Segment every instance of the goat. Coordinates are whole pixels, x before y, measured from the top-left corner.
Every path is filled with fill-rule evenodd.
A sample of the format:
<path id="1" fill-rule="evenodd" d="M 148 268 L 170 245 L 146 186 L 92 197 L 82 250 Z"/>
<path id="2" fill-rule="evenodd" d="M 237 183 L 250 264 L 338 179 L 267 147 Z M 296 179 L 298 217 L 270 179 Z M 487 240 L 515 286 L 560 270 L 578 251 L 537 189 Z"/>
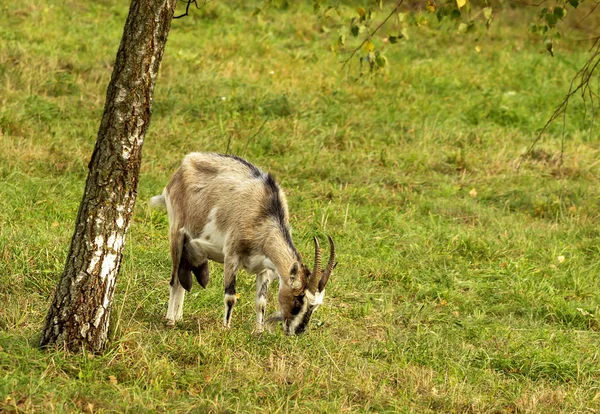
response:
<path id="1" fill-rule="evenodd" d="M 165 207 L 168 212 L 170 248 L 172 263 L 169 304 L 165 319 L 167 325 L 173 325 L 182 318 L 185 292 L 192 288 L 192 272 L 201 286 L 205 288 L 209 281 L 208 259 L 224 264 L 224 327 L 230 328 L 232 311 L 236 301 L 236 277 L 238 270 L 242 268 L 256 275 L 256 332 L 264 331 L 268 286 L 275 279 L 279 279 L 278 299 L 280 310 L 267 318 L 266 323 L 283 322 L 284 333 L 294 335 L 302 333 L 306 328 L 312 314 L 323 302 L 325 288 L 335 266 L 335 244 L 329 235 L 330 257 L 325 270 L 321 270 L 321 253 L 318 240 L 314 237 L 315 253 L 314 266 L 312 271 L 305 266 L 292 240 L 286 196 L 271 175 L 262 171 L 244 159 L 235 156 L 210 153 L 189 153 L 161 194 L 150 199 L 150 207 Z"/>

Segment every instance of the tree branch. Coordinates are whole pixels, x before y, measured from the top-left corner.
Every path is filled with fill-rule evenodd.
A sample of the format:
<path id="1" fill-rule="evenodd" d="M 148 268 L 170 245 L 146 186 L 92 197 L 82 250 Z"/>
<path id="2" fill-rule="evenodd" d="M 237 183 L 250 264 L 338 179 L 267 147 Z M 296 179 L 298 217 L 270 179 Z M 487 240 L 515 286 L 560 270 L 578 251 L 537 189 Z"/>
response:
<path id="1" fill-rule="evenodd" d="M 582 18 L 576 25 L 575 28 L 579 28 L 581 27 L 581 23 L 586 20 L 589 16 L 593 14 L 593 13 L 600 5 L 600 3 L 596 3 L 592 8 L 587 15 Z"/>
<path id="2" fill-rule="evenodd" d="M 521 1 L 515 0 L 511 0 L 511 2 L 517 4 L 527 6 L 538 7 L 547 2 L 547 0 L 543 0 L 538 3 L 532 3 Z"/>
<path id="3" fill-rule="evenodd" d="M 590 50 L 593 54 L 572 79 L 570 84 L 569 91 L 559 106 L 555 110 L 535 139 L 531 144 L 528 149 L 521 157 L 515 169 L 519 171 L 521 165 L 525 158 L 531 155 L 534 147 L 539 142 L 549 126 L 560 116 L 563 115 L 563 125 L 561 141 L 561 146 L 560 163 L 562 164 L 564 145 L 564 138 L 565 134 L 564 125 L 567 110 L 570 99 L 580 90 L 585 103 L 586 93 L 591 101 L 592 109 L 594 102 L 594 94 L 590 87 L 590 83 L 592 76 L 597 70 L 600 63 L 600 38 L 597 38 Z"/>
<path id="4" fill-rule="evenodd" d="M 185 13 L 178 16 L 174 16 L 173 19 L 178 19 L 189 15 L 189 9 L 191 4 L 195 4 L 196 9 L 200 9 L 208 4 L 214 0 L 205 0 L 202 5 L 203 6 L 198 6 L 197 1 L 198 0 L 182 0 L 183 2 L 187 2 L 186 6 L 186 10 Z"/>
<path id="5" fill-rule="evenodd" d="M 398 10 L 404 1 L 405 0 L 399 0 L 395 7 L 389 14 L 376 28 L 376 29 L 365 38 L 358 47 L 353 50 L 350 56 L 346 59 L 342 65 L 342 71 L 345 66 L 349 63 L 354 56 L 363 46 L 366 42 L 371 40 L 373 37 L 379 30 Z"/>

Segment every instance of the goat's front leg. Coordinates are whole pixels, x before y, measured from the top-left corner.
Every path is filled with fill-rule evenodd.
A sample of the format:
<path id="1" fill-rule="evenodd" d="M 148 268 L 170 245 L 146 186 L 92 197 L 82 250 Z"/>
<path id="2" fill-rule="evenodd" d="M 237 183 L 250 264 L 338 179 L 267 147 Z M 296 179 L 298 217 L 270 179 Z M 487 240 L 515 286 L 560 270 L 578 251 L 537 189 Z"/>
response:
<path id="1" fill-rule="evenodd" d="M 277 276 L 273 271 L 269 270 L 265 270 L 258 274 L 256 278 L 256 311 L 257 315 L 256 322 L 256 332 L 260 333 L 264 331 L 264 318 L 267 306 L 267 299 L 268 287 L 271 281 L 273 281 Z"/>
<path id="2" fill-rule="evenodd" d="M 237 257 L 226 256 L 224 262 L 224 303 L 225 307 L 224 314 L 224 319 L 223 323 L 226 328 L 230 328 L 230 321 L 233 308 L 237 300 L 236 289 L 236 277 L 239 266 L 239 261 Z"/>

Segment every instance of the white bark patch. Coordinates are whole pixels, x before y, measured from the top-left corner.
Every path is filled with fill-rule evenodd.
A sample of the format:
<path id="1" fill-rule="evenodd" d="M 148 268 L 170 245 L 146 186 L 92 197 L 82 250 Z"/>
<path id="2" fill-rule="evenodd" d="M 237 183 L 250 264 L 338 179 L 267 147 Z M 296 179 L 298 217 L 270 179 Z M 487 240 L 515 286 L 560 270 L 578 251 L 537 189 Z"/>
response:
<path id="1" fill-rule="evenodd" d="M 98 327 L 100 324 L 102 317 L 103 316 L 105 312 L 105 308 L 102 306 L 100 306 L 96 311 L 93 323 L 94 327 L 98 328 Z"/>
<path id="2" fill-rule="evenodd" d="M 102 318 L 109 307 L 112 296 L 113 289 L 116 282 L 116 265 L 115 263 L 115 268 L 112 269 L 112 271 L 107 272 L 106 276 L 102 276 L 103 280 L 108 276 L 108 280 L 106 282 L 105 289 L 103 295 L 103 301 L 102 305 L 98 307 L 95 314 L 93 323 L 94 327 L 98 328 L 102 322 Z M 116 255 L 110 254 L 105 257 L 114 256 L 116 259 Z M 102 274 L 104 274 L 104 265 Z"/>
<path id="3" fill-rule="evenodd" d="M 125 88 L 119 88 L 119 90 L 116 97 L 115 98 L 115 103 L 119 103 L 124 102 L 126 97 L 127 97 L 127 92 Z"/>
<path id="4" fill-rule="evenodd" d="M 96 266 L 99 262 L 101 257 L 104 250 L 104 238 L 102 235 L 98 235 L 94 241 L 94 251 L 89 265 L 87 270 L 87 274 L 92 274 Z M 86 273 L 82 272 L 77 275 L 75 282 L 77 283 L 81 281 L 85 274 Z"/>
<path id="5" fill-rule="evenodd" d="M 155 67 L 156 56 L 152 55 L 151 59 L 148 72 L 149 72 L 151 78 L 154 79 L 156 76 L 156 71 L 152 69 Z"/>
<path id="6" fill-rule="evenodd" d="M 106 289 L 104 293 L 103 302 L 102 306 L 107 310 L 110 304 L 111 291 L 112 291 L 116 281 L 116 277 L 112 277 L 109 281 L 106 286 Z"/>
<path id="7" fill-rule="evenodd" d="M 117 258 L 117 255 L 113 253 L 108 253 L 110 254 L 106 254 L 102 263 L 102 268 L 100 276 L 103 282 L 116 268 Z"/>
<path id="8" fill-rule="evenodd" d="M 88 331 L 89 331 L 90 327 L 88 323 L 87 323 L 83 325 L 80 330 L 80 333 L 83 338 L 85 338 Z"/>
<path id="9" fill-rule="evenodd" d="M 109 276 L 114 277 L 113 273 L 115 273 L 117 265 L 117 252 L 119 252 L 122 247 L 124 243 L 124 235 L 114 232 L 108 237 L 106 248 L 109 252 L 105 254 L 104 258 L 102 262 L 102 267 L 100 277 L 103 282 Z"/>
<path id="10" fill-rule="evenodd" d="M 124 209 L 124 207 L 123 205 L 119 205 L 116 209 L 118 214 L 117 216 L 116 223 L 118 228 L 122 229 L 124 225 L 125 221 L 123 213 Z"/>
<path id="11" fill-rule="evenodd" d="M 122 155 L 123 159 L 127 160 L 130 158 L 131 154 L 131 148 L 127 147 L 128 146 L 123 146 L 123 148 Z"/>

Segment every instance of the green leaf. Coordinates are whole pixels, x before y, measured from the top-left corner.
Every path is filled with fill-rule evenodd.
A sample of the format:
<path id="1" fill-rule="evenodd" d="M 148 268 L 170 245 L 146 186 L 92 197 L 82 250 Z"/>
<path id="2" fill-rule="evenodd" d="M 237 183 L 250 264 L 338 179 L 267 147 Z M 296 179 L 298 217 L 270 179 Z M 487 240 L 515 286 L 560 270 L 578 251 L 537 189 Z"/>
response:
<path id="1" fill-rule="evenodd" d="M 436 16 L 438 20 L 438 22 L 441 22 L 447 13 L 444 13 L 445 9 L 438 9 Z"/>
<path id="2" fill-rule="evenodd" d="M 471 21 L 467 23 L 461 22 L 458 27 L 458 32 L 461 33 L 466 33 L 470 31 L 474 28 L 474 23 L 475 22 Z"/>
<path id="3" fill-rule="evenodd" d="M 566 9 L 565 9 L 561 7 L 556 7 L 553 12 L 554 16 L 556 16 L 558 20 L 563 19 L 566 15 Z"/>
<path id="4" fill-rule="evenodd" d="M 389 43 L 394 44 L 399 43 L 397 42 L 405 36 L 403 34 L 399 34 L 397 35 L 389 35 L 388 38 Z"/>
<path id="5" fill-rule="evenodd" d="M 568 0 L 569 3 L 572 7 L 577 8 L 580 2 L 579 0 Z"/>
<path id="6" fill-rule="evenodd" d="M 357 37 L 360 31 L 360 29 L 358 25 L 352 25 L 350 30 L 352 35 L 355 37 Z"/>
<path id="7" fill-rule="evenodd" d="M 261 12 L 262 14 L 262 9 L 258 7 L 255 7 L 255 8 L 252 13 L 252 16 L 256 16 L 260 14 Z"/>
<path id="8" fill-rule="evenodd" d="M 456 0 L 457 7 L 460 9 L 461 8 L 465 6 L 467 2 L 467 0 Z"/>
<path id="9" fill-rule="evenodd" d="M 558 19 L 556 15 L 548 13 L 548 14 L 545 15 L 545 19 L 550 27 L 554 27 L 558 21 Z"/>
<path id="10" fill-rule="evenodd" d="M 360 17 L 363 18 L 364 18 L 366 14 L 366 10 L 365 9 L 361 7 L 357 7 L 356 10 Z"/>
<path id="11" fill-rule="evenodd" d="M 483 8 L 483 13 L 486 20 L 490 20 L 492 16 L 492 8 L 490 7 L 487 7 Z"/>
<path id="12" fill-rule="evenodd" d="M 387 58 L 383 55 L 377 55 L 375 61 L 376 65 L 380 68 L 384 68 L 387 64 Z"/>
<path id="13" fill-rule="evenodd" d="M 339 45 L 345 45 L 346 38 L 343 34 L 339 36 L 338 41 Z"/>

